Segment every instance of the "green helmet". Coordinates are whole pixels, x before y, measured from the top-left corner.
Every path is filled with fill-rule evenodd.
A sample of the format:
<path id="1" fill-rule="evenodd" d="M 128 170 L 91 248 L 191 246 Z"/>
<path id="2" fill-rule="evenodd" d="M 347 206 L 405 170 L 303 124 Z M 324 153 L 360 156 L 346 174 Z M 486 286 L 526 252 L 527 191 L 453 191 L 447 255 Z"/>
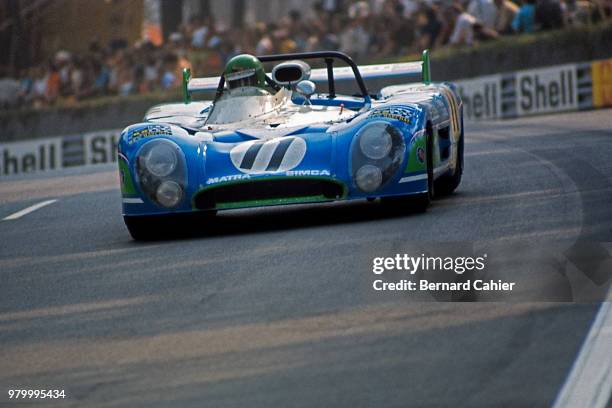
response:
<path id="1" fill-rule="evenodd" d="M 266 84 L 265 77 L 265 72 L 262 63 L 254 56 L 247 54 L 241 54 L 230 59 L 226 65 L 224 72 L 224 77 L 230 89 L 248 86 L 264 88 Z"/>

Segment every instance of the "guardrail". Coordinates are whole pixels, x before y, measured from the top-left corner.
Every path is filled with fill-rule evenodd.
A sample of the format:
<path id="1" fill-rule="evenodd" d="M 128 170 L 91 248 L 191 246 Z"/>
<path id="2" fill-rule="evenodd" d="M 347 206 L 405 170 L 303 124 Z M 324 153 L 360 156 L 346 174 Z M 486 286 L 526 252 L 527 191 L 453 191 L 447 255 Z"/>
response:
<path id="1" fill-rule="evenodd" d="M 544 68 L 532 69 L 486 76 L 465 80 L 455 81 L 464 103 L 464 119 L 471 120 L 514 118 L 538 114 L 582 110 L 612 106 L 612 59 L 584 63 L 566 64 Z"/>
<path id="2" fill-rule="evenodd" d="M 106 130 L 58 137 L 37 139 L 27 141 L 4 143 L 0 144 L 0 176 L 13 175 L 38 171 L 45 171 L 87 165 L 93 165 L 117 161 L 117 145 L 121 130 Z"/>

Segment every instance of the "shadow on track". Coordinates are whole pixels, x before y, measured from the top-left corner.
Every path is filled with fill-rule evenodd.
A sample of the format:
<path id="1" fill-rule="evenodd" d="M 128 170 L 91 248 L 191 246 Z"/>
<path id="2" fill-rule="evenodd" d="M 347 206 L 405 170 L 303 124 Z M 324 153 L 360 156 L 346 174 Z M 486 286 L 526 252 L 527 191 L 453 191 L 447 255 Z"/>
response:
<path id="1" fill-rule="evenodd" d="M 419 216 L 423 214 L 406 201 L 398 202 L 382 202 L 378 200 L 372 202 L 362 201 L 296 205 L 234 210 L 227 210 L 214 215 L 198 213 L 176 215 L 150 218 L 150 233 L 144 241 L 159 241 L 242 234 L 269 232 L 347 223 L 368 222 L 388 219 Z"/>

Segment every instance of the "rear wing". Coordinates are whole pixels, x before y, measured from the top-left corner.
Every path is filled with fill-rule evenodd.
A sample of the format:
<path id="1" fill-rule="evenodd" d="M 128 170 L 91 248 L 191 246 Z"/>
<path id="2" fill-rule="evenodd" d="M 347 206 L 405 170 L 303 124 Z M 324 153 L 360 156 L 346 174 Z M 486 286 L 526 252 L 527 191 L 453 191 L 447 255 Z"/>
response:
<path id="1" fill-rule="evenodd" d="M 403 83 L 421 81 L 428 85 L 431 80 L 429 56 L 429 50 L 423 50 L 422 61 L 415 62 L 395 63 L 357 66 L 332 67 L 327 57 L 328 68 L 312 69 L 310 79 L 318 85 L 328 86 L 330 92 L 335 94 L 336 84 L 345 88 L 347 82 L 356 80 L 368 88 L 371 92 L 375 89 L 377 94 L 383 86 L 392 85 L 388 82 Z M 183 71 L 183 99 L 185 103 L 191 102 L 191 93 L 213 93 L 217 91 L 221 78 L 220 76 L 213 77 L 191 78 L 191 72 L 186 67 Z M 260 58 L 264 61 L 286 56 L 265 56 Z M 313 53 L 306 55 L 310 58 L 315 57 L 322 53 Z M 298 59 L 306 54 L 295 54 L 293 59 Z M 356 67 L 361 77 L 357 78 L 354 71 Z M 291 56 L 286 55 L 289 59 Z"/>

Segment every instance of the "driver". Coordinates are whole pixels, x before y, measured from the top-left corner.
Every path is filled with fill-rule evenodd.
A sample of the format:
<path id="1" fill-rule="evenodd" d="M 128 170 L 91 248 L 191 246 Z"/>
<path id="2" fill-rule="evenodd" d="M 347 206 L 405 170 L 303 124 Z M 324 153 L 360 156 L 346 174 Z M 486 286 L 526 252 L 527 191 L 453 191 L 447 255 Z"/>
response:
<path id="1" fill-rule="evenodd" d="M 241 54 L 230 59 L 226 65 L 224 72 L 224 78 L 232 94 L 239 93 L 245 95 L 266 95 L 270 93 L 265 88 L 266 84 L 265 77 L 265 73 L 262 62 L 254 56 L 247 54 Z"/>

